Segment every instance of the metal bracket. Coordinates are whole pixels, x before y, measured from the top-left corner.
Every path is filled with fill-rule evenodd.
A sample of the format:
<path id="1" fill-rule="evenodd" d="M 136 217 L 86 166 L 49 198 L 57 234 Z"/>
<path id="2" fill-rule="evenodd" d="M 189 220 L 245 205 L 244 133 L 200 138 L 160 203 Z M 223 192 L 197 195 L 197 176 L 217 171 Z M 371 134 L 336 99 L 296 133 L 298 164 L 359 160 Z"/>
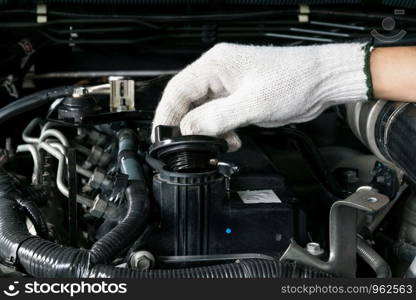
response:
<path id="1" fill-rule="evenodd" d="M 301 4 L 300 6 L 299 4 L 299 8 L 298 21 L 300 23 L 308 23 L 309 21 L 309 16 L 311 12 L 310 7 L 307 5 Z"/>
<path id="2" fill-rule="evenodd" d="M 135 111 L 135 82 L 132 80 L 117 79 L 110 81 L 110 112 L 131 111 Z"/>
<path id="3" fill-rule="evenodd" d="M 38 4 L 36 8 L 37 22 L 38 23 L 47 23 L 47 5 L 45 4 Z"/>
<path id="4" fill-rule="evenodd" d="M 383 208 L 389 201 L 388 197 L 374 191 L 367 187 L 358 188 L 356 192 L 344 200 L 336 201 L 332 206 L 330 211 L 329 230 L 329 257 L 328 261 L 324 261 L 312 255 L 292 240 L 288 248 L 279 261 L 290 260 L 342 277 L 354 278 L 356 275 L 357 229 L 357 219 L 358 211 L 362 211 L 369 214 L 374 214 Z"/>

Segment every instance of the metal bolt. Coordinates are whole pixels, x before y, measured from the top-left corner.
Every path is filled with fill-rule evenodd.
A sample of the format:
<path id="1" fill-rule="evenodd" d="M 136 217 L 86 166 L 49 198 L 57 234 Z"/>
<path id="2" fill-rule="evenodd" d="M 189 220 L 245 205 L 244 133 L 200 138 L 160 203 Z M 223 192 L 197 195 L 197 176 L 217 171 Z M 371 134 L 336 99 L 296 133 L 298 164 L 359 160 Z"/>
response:
<path id="1" fill-rule="evenodd" d="M 154 266 L 155 260 L 154 256 L 149 252 L 147 251 L 138 251 L 133 254 L 130 259 L 130 266 L 135 269 L 142 270 L 146 270 L 150 269 Z"/>
<path id="2" fill-rule="evenodd" d="M 102 199 L 101 199 L 99 195 L 97 195 L 93 203 L 93 207 L 90 210 L 90 214 L 94 216 L 94 217 L 101 218 L 105 213 L 108 207 L 108 202 Z"/>
<path id="3" fill-rule="evenodd" d="M 217 166 L 218 164 L 218 159 L 210 159 L 209 162 L 210 165 Z"/>
<path id="4" fill-rule="evenodd" d="M 315 242 L 311 242 L 306 245 L 306 249 L 311 255 L 316 256 L 321 256 L 324 252 L 324 251 L 320 246 L 320 244 Z"/>
<path id="5" fill-rule="evenodd" d="M 376 182 L 382 184 L 383 184 L 387 181 L 386 180 L 384 176 L 377 176 L 376 178 Z"/>
<path id="6" fill-rule="evenodd" d="M 137 262 L 136 267 L 137 269 L 142 270 L 147 270 L 151 268 L 152 262 L 149 258 L 145 257 L 141 257 Z"/>
<path id="7" fill-rule="evenodd" d="M 359 181 L 358 175 L 357 171 L 353 170 L 348 170 L 343 173 L 346 182 L 349 183 L 355 183 Z"/>

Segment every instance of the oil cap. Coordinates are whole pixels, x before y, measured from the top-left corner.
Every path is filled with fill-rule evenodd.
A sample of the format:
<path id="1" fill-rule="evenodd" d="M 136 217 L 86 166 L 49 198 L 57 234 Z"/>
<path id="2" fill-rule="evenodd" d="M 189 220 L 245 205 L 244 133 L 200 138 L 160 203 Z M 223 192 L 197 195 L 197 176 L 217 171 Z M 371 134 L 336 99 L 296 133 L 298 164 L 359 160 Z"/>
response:
<path id="1" fill-rule="evenodd" d="M 175 126 L 170 126 L 160 125 L 155 128 L 155 143 L 150 146 L 149 153 L 152 158 L 159 160 L 163 162 L 166 170 L 174 172 L 187 173 L 197 173 L 211 171 L 218 167 L 211 162 L 217 161 L 218 156 L 222 153 L 226 152 L 228 148 L 226 141 L 224 139 L 201 135 L 181 135 L 179 127 Z"/>

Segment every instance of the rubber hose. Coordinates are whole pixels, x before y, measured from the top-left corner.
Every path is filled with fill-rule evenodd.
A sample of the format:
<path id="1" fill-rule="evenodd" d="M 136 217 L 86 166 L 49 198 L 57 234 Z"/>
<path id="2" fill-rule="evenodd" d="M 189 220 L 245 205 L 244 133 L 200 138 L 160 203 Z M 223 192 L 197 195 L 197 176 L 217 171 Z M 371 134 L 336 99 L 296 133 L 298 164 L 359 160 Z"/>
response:
<path id="1" fill-rule="evenodd" d="M 90 250 L 92 263 L 94 264 L 106 262 L 115 257 L 118 253 L 126 248 L 137 239 L 146 227 L 150 210 L 150 204 L 147 189 L 144 182 L 134 181 L 128 187 L 125 192 L 128 208 L 125 218 L 113 229 L 94 244 Z"/>
<path id="2" fill-rule="evenodd" d="M 107 262 L 120 252 L 126 248 L 138 238 L 145 229 L 150 211 L 150 205 L 147 188 L 144 179 L 142 167 L 138 160 L 137 154 L 138 142 L 135 133 L 129 129 L 123 129 L 117 134 L 118 140 L 118 156 L 119 168 L 121 172 L 128 176 L 130 184 L 125 193 L 128 207 L 126 215 L 120 224 L 113 229 L 93 245 L 90 251 L 92 255 L 92 263 L 95 264 Z"/>
<path id="3" fill-rule="evenodd" d="M 285 262 L 281 262 L 274 260 L 253 259 L 249 260 L 244 260 L 234 263 L 191 268 L 173 269 L 153 270 L 141 271 L 114 267 L 103 265 L 98 265 L 92 268 L 90 275 L 91 278 L 127 278 L 150 279 L 201 279 L 205 278 L 209 279 L 240 278 L 317 278 L 332 277 L 331 275 L 302 265 Z"/>
<path id="4" fill-rule="evenodd" d="M 416 183 L 416 172 L 415 168 L 416 156 L 413 150 L 416 145 L 415 139 L 413 138 L 416 134 L 416 106 L 413 104 L 408 104 L 403 109 L 399 110 L 395 117 L 392 119 L 391 124 L 384 134 L 385 140 L 379 139 L 385 143 L 381 147 L 385 146 L 385 152 L 387 152 L 393 162 L 398 166 L 402 168 L 413 182 Z"/>
<path id="5" fill-rule="evenodd" d="M 12 196 L 4 193 L 4 187 L 3 183 L 4 176 L 2 173 L 0 176 L 0 197 L 0 257 L 4 262 L 14 264 L 17 259 L 17 250 L 22 242 L 32 237 L 32 235 L 28 232 L 25 221 L 20 212 L 18 204 Z"/>
<path id="6" fill-rule="evenodd" d="M 89 272 L 92 266 L 98 262 L 105 262 L 111 259 L 130 244 L 140 234 L 146 223 L 148 211 L 148 198 L 141 183 L 134 182 L 127 188 L 126 195 L 130 202 L 130 212 L 126 218 L 112 230 L 94 244 L 90 250 L 77 249 L 69 247 L 64 247 L 37 237 L 25 238 L 19 247 L 18 258 L 20 263 L 27 273 L 37 277 L 57 278 L 61 277 L 68 278 L 85 278 L 89 277 Z M 0 211 L 0 225 L 1 223 L 1 213 Z"/>
<path id="7" fill-rule="evenodd" d="M 40 195 L 36 191 L 31 188 L 23 189 L 17 179 L 9 174 L 4 169 L 0 169 L 0 190 L 5 194 L 12 196 L 12 198 L 16 199 L 18 205 L 24 212 L 26 216 L 30 219 L 34 226 L 38 235 L 44 238 L 49 239 L 49 233 L 48 228 L 38 207 L 34 200 Z"/>
<path id="8" fill-rule="evenodd" d="M 16 198 L 17 203 L 24 209 L 26 215 L 34 225 L 36 232 L 40 237 L 47 239 L 49 239 L 49 231 L 45 221 L 40 211 L 38 206 L 32 201 L 24 198 Z"/>
<path id="9" fill-rule="evenodd" d="M 360 257 L 374 270 L 378 278 L 391 278 L 392 275 L 390 267 L 386 261 L 372 248 L 368 245 L 369 244 L 360 238 L 357 238 L 357 252 Z"/>
<path id="10" fill-rule="evenodd" d="M 52 242 L 47 241 L 41 238 L 33 236 L 21 242 L 18 251 L 18 262 L 27 273 L 35 277 L 46 278 L 87 278 L 91 267 L 90 258 L 90 254 L 88 250 L 65 247 Z"/>
<path id="11" fill-rule="evenodd" d="M 44 90 L 27 96 L 13 102 L 0 109 L 0 124 L 1 124 L 21 114 L 40 107 L 44 105 L 48 104 L 58 98 L 72 95 L 73 87 L 61 87 Z"/>
<path id="12" fill-rule="evenodd" d="M 43 196 L 41 192 L 37 190 L 32 186 L 25 186 L 27 187 L 21 185 L 17 178 L 15 178 L 16 183 L 19 187 L 22 192 L 22 196 L 15 199 L 24 211 L 26 215 L 32 222 L 35 228 L 37 235 L 43 238 L 48 239 L 50 238 L 49 231 L 48 227 L 38 206 L 38 202 L 39 203 L 43 201 Z"/>
<path id="13" fill-rule="evenodd" d="M 347 120 L 354 134 L 385 164 L 391 168 L 391 165 L 398 167 L 406 173 L 408 179 L 416 184 L 416 155 L 414 149 L 416 146 L 415 138 L 416 134 L 416 106 L 414 103 L 402 102 L 396 102 L 381 100 L 377 101 L 362 103 L 361 102 L 351 103 L 347 105 Z"/>

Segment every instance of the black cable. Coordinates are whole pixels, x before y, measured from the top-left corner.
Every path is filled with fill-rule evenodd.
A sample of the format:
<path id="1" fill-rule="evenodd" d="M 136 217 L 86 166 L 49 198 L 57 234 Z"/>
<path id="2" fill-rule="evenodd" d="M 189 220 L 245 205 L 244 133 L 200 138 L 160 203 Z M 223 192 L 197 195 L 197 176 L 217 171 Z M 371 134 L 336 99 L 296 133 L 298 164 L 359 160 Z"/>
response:
<path id="1" fill-rule="evenodd" d="M 155 21 L 159 22 L 162 21 L 192 21 L 196 20 L 201 21 L 208 21 L 231 20 L 240 19 L 255 18 L 267 16 L 286 15 L 291 15 L 295 16 L 299 11 L 296 9 L 292 9 L 288 10 L 272 10 L 255 12 L 243 13 L 217 14 L 188 15 L 122 15 L 118 14 L 108 15 L 95 14 L 77 13 L 57 11 L 49 11 L 48 14 L 57 16 L 70 17 L 85 17 L 89 18 L 93 17 L 102 18 L 108 18 L 108 17 L 120 19 L 127 18 L 134 18 L 142 20 Z"/>
<path id="2" fill-rule="evenodd" d="M 331 172 L 320 152 L 318 148 L 310 137 L 303 132 L 297 129 L 286 127 L 282 127 L 277 130 L 276 133 L 284 135 L 295 140 L 299 148 L 304 156 L 307 160 L 310 165 L 313 172 L 319 181 L 325 188 L 328 191 L 333 195 L 340 199 L 344 199 L 350 195 L 350 193 L 341 187 Z"/>
<path id="3" fill-rule="evenodd" d="M 53 88 L 41 91 L 27 96 L 15 101 L 4 107 L 0 109 L 0 125 L 11 119 L 21 114 L 51 103 L 53 101 L 58 98 L 72 95 L 73 87 L 64 86 L 64 87 Z"/>
<path id="4" fill-rule="evenodd" d="M 21 28 L 38 28 L 49 27 L 55 25 L 78 24 L 82 24 L 113 23 L 136 23 L 142 25 L 151 29 L 159 29 L 160 27 L 156 25 L 136 19 L 121 19 L 109 18 L 108 16 L 105 18 L 95 19 L 91 18 L 87 19 L 88 18 L 82 19 L 64 19 L 50 20 L 45 23 L 23 22 L 0 22 L 0 28 L 14 28 L 12 29 Z"/>
<path id="5" fill-rule="evenodd" d="M 0 10 L 0 14 L 36 14 L 36 10 L 32 9 L 12 9 L 8 10 Z"/>
<path id="6" fill-rule="evenodd" d="M 145 15 L 123 14 L 112 14 L 78 13 L 63 11 L 49 10 L 47 15 L 63 17 L 86 18 L 100 18 L 129 19 L 143 20 L 164 21 L 181 21 L 200 20 L 204 21 L 211 20 L 231 20 L 238 19 L 255 18 L 263 16 L 288 15 L 292 15 L 294 16 L 298 13 L 298 9 L 287 9 L 285 10 L 273 10 L 243 13 L 219 14 L 182 15 Z M 37 14 L 36 10 L 17 10 L 0 10 L 0 14 L 18 14 L 22 13 L 33 14 Z"/>

